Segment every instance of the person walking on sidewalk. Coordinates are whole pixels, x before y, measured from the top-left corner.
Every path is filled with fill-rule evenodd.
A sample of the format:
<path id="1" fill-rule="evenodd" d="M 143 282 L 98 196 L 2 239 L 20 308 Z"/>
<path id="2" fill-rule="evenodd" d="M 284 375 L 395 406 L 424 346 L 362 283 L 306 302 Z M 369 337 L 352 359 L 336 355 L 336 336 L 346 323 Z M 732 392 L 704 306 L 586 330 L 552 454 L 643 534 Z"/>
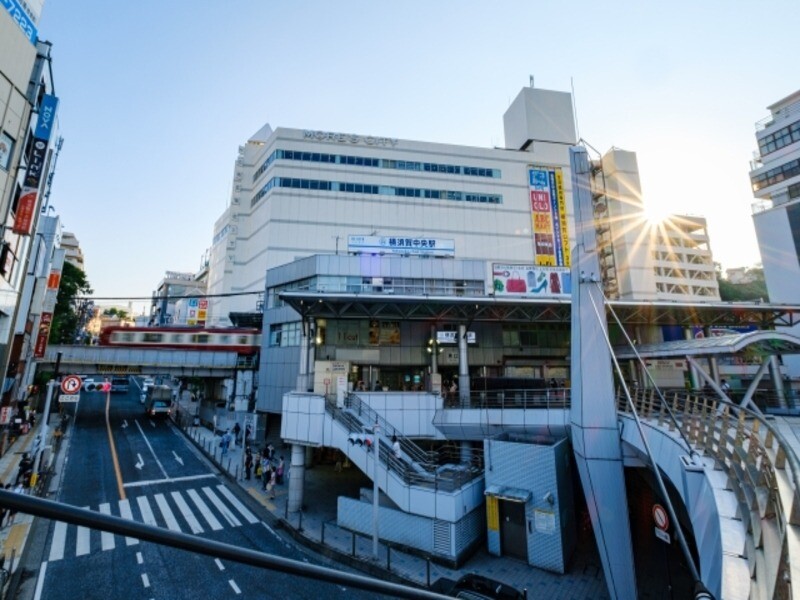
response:
<path id="1" fill-rule="evenodd" d="M 266 490 L 268 493 L 270 499 L 275 499 L 276 495 L 275 494 L 275 488 L 277 477 L 276 473 L 277 473 L 276 469 L 270 468 L 269 472 L 270 472 L 269 480 L 266 486 Z"/>
<path id="2" fill-rule="evenodd" d="M 278 465 L 276 469 L 276 485 L 282 485 L 284 476 L 285 460 L 283 455 L 281 455 L 279 461 Z"/>
<path id="3" fill-rule="evenodd" d="M 245 451 L 244 467 L 245 471 L 245 479 L 250 481 L 251 477 L 251 471 L 253 463 L 253 458 L 251 450 L 248 445 Z"/>
<path id="4" fill-rule="evenodd" d="M 238 422 L 236 422 L 233 428 L 233 433 L 235 441 L 235 443 L 237 446 L 241 445 L 240 432 L 241 434 L 241 428 Z"/>

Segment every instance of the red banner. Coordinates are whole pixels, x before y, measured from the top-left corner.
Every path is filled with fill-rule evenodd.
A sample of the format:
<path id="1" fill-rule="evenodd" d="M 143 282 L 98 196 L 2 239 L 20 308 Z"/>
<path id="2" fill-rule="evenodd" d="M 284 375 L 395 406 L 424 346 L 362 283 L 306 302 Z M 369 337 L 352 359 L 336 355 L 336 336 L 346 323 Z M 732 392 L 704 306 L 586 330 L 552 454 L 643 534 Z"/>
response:
<path id="1" fill-rule="evenodd" d="M 52 313 L 42 313 L 40 320 L 39 330 L 38 332 L 34 350 L 34 358 L 44 358 L 46 348 L 50 332 L 50 329 L 52 321 Z"/>
<path id="2" fill-rule="evenodd" d="M 33 188 L 25 187 L 19 200 L 12 229 L 14 233 L 25 235 L 29 235 L 31 228 L 38 195 L 38 188 Z"/>

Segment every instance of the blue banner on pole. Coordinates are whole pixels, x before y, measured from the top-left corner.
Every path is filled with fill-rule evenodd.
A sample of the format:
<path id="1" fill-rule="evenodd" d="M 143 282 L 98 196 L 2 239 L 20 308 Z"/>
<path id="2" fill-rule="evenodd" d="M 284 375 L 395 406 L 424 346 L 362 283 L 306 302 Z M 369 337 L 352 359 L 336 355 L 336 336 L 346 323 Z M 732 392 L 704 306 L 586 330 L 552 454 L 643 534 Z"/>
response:
<path id="1" fill-rule="evenodd" d="M 46 141 L 50 141 L 55 122 L 55 118 L 58 104 L 58 98 L 48 94 L 43 96 L 42 100 L 39 107 L 39 113 L 34 135 L 37 138 Z"/>

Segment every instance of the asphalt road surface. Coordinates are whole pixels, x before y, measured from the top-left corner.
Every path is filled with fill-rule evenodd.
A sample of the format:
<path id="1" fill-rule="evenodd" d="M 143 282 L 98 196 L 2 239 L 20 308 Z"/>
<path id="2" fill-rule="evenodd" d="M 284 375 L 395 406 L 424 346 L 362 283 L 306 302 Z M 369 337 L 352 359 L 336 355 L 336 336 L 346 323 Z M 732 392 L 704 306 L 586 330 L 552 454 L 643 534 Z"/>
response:
<path id="1" fill-rule="evenodd" d="M 134 385 L 129 393 L 110 394 L 107 419 L 107 393 L 83 392 L 70 426 L 71 430 L 59 491 L 55 499 L 60 502 L 299 561 L 333 566 L 295 546 L 264 522 L 258 510 L 235 486 L 230 486 L 166 419 L 148 419 Z M 218 559 L 69 524 L 39 519 L 39 534 L 32 536 L 33 545 L 25 567 L 32 576 L 20 596 L 40 600 L 125 598 L 130 599 L 298 598 L 352 599 L 381 597 L 371 592 Z"/>

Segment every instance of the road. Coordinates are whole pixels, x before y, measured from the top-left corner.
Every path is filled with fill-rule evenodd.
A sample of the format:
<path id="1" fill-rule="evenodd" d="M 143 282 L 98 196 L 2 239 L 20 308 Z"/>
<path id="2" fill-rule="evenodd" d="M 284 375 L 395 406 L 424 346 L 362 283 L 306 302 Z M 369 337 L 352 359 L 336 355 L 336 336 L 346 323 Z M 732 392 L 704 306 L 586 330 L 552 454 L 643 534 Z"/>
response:
<path id="1" fill-rule="evenodd" d="M 234 486 L 228 486 L 226 481 L 166 419 L 153 420 L 146 417 L 134 385 L 128 394 L 83 393 L 73 421 L 60 487 L 56 499 L 61 502 L 292 559 L 329 566 L 284 539 L 263 520 L 257 508 Z M 64 523 L 48 522 L 46 534 L 40 534 L 40 561 L 27 567 L 38 574 L 32 597 L 36 600 L 108 598 L 148 599 L 247 598 L 339 598 L 344 599 L 377 598 L 375 593 L 243 565 Z"/>

